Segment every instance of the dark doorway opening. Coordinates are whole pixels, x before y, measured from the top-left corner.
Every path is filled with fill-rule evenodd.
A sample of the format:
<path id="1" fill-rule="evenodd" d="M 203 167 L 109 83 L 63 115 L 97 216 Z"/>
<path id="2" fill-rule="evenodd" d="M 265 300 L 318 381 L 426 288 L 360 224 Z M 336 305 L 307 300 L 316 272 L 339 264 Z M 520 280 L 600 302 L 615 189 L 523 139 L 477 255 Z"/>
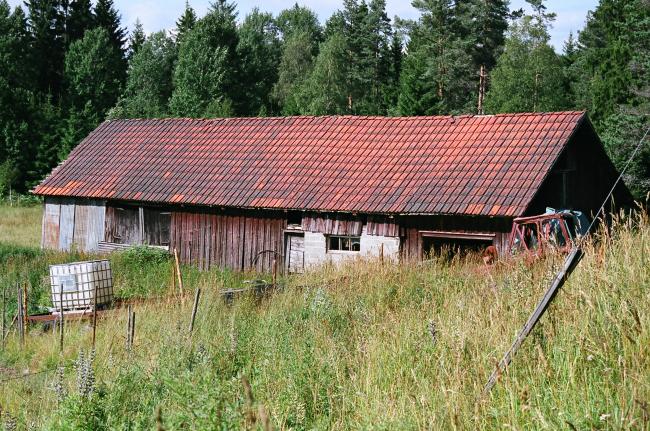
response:
<path id="1" fill-rule="evenodd" d="M 463 256 L 469 253 L 481 253 L 488 247 L 493 244 L 493 235 L 485 234 L 466 234 L 428 232 L 422 234 L 422 255 L 423 259 L 439 258 L 447 259 L 451 259 L 456 256 Z"/>

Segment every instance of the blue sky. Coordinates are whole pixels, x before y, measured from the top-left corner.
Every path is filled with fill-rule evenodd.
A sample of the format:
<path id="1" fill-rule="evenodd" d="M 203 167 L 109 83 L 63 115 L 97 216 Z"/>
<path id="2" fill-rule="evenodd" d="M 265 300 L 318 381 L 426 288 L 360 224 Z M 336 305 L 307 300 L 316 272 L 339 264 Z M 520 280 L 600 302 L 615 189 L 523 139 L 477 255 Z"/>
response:
<path id="1" fill-rule="evenodd" d="M 172 29 L 175 22 L 184 9 L 185 0 L 113 0 L 122 15 L 123 23 L 131 29 L 137 18 L 141 20 L 147 33 L 163 29 Z M 583 27 L 588 10 L 593 10 L 597 4 L 599 0 L 546 0 L 548 10 L 557 13 L 557 18 L 551 31 L 552 43 L 557 51 L 561 51 L 562 46 L 570 31 L 576 32 Z M 276 13 L 295 4 L 296 0 L 235 0 L 238 5 L 239 17 L 242 18 L 256 6 L 262 10 Z M 298 0 L 298 4 L 305 5 L 317 13 L 322 23 L 336 10 L 342 7 L 342 0 Z M 391 18 L 397 15 L 403 18 L 417 18 L 418 12 L 411 5 L 410 1 L 387 0 L 387 8 L 388 14 Z M 210 4 L 210 0 L 190 0 L 190 4 L 200 16 L 206 12 Z M 511 0 L 511 8 L 515 9 L 526 6 L 525 0 Z M 8 0 L 12 6 L 22 4 L 22 0 Z"/>

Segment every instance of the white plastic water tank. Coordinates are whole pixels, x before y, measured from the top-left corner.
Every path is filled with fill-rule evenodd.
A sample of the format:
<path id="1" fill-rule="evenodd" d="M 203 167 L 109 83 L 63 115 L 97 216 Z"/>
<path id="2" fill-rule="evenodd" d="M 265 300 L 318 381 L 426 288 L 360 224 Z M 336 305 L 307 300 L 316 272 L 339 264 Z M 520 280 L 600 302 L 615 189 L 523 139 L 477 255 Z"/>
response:
<path id="1" fill-rule="evenodd" d="M 60 311 L 62 299 L 63 305 L 63 310 L 69 310 L 92 309 L 94 305 L 98 307 L 111 302 L 113 298 L 112 272 L 108 260 L 89 261 L 55 265 L 50 265 L 50 276 L 53 307 L 56 311 Z M 95 288 L 97 292 L 96 302 L 94 299 Z M 61 298 L 61 290 L 63 294 Z"/>

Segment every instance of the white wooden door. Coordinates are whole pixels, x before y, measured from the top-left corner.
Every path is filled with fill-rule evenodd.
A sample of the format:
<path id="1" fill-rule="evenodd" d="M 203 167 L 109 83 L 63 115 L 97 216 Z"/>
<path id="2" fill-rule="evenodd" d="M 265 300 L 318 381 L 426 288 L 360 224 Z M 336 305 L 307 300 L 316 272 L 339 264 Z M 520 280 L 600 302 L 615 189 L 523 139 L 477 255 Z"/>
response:
<path id="1" fill-rule="evenodd" d="M 287 267 L 288 273 L 302 273 L 304 270 L 304 234 L 288 234 L 286 243 L 287 245 Z"/>

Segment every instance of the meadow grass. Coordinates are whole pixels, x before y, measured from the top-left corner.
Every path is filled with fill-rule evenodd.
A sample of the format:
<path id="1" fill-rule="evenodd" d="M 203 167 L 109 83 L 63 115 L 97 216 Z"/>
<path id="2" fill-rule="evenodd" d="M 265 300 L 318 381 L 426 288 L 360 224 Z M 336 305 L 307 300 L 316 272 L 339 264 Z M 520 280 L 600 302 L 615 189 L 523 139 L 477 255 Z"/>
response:
<path id="1" fill-rule="evenodd" d="M 547 287 L 562 257 L 551 257 L 531 264 L 513 258 L 487 269 L 473 258 L 403 265 L 360 260 L 344 267 L 327 267 L 279 281 L 285 287 L 264 298 L 245 295 L 226 305 L 218 291 L 259 275 L 183 269 L 189 291 L 184 301 L 173 295 L 157 301 L 135 303 L 136 321 L 135 346 L 130 352 L 125 349 L 126 310 L 116 309 L 99 322 L 93 367 L 79 365 L 79 352 L 88 354 L 92 335 L 87 322 L 67 325 L 64 353 L 58 352 L 58 335 L 33 326 L 23 347 L 12 332 L 0 357 L 3 379 L 62 366 L 60 370 L 2 382 L 0 401 L 5 418 L 15 418 L 19 426 L 37 429 L 154 429 L 158 417 L 165 429 L 262 429 L 266 415 L 273 429 L 642 429 L 650 428 L 650 223 L 642 216 L 618 219 L 612 231 L 587 246 L 586 256 L 495 388 L 486 398 L 479 397 L 485 381 Z M 166 295 L 170 290 L 171 262 L 141 250 L 111 256 L 118 295 L 127 298 Z M 26 265 L 35 274 L 46 274 L 46 263 L 87 257 L 45 253 L 13 248 L 14 253 L 2 261 L 3 273 L 19 273 Z M 193 289 L 202 288 L 202 296 L 193 334 L 188 333 Z M 253 400 L 247 400 L 242 377 L 250 382 Z"/>
<path id="2" fill-rule="evenodd" d="M 28 205 L 10 206 L 6 204 L 0 205 L 0 243 L 7 244 L 36 247 L 40 244 L 41 226 L 41 222 L 43 209 L 42 205 L 32 203 Z"/>

